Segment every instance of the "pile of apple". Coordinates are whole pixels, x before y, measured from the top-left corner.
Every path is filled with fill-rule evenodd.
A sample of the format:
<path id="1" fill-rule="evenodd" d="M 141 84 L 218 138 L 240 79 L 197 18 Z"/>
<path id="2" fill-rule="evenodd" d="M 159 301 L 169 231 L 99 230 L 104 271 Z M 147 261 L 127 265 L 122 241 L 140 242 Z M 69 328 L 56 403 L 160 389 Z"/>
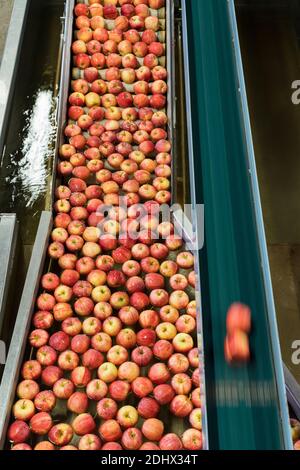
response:
<path id="1" fill-rule="evenodd" d="M 163 65 L 164 45 L 157 39 L 163 36 L 159 30 L 163 24 L 158 18 L 158 9 L 164 6 L 164 0 L 104 0 L 101 4 L 90 0 L 88 5 L 80 2 L 75 8 L 75 39 L 72 46 L 75 69 L 72 75 L 82 76 L 72 81 L 68 112 L 70 120 L 65 129 L 67 141 L 61 148 L 58 170 L 63 183 L 56 189 L 55 220 L 48 252 L 55 269 L 43 276 L 30 335 L 31 357 L 22 366 L 8 437 L 14 450 L 100 450 L 178 450 L 182 449 L 197 450 L 202 447 L 199 365 L 199 352 L 196 346 L 196 317 L 194 256 L 184 249 L 183 241 L 175 234 L 173 223 L 159 219 L 160 204 L 170 202 L 171 148 L 166 128 L 168 120 L 166 113 L 167 72 Z M 183 431 L 179 436 L 170 431 L 168 422 L 163 422 L 161 411 L 166 409 L 181 422 Z M 109 206 L 107 215 L 100 209 Z"/>

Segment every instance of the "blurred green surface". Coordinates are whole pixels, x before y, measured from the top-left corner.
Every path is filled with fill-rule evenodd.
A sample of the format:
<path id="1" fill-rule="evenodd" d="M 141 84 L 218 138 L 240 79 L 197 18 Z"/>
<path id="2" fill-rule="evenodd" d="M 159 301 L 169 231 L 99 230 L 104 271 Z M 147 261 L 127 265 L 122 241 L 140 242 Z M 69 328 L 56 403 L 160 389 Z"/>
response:
<path id="1" fill-rule="evenodd" d="M 246 157 L 231 34 L 226 0 L 187 0 L 188 41 L 190 65 L 191 93 L 197 203 L 204 203 L 206 216 L 205 225 L 206 237 L 205 248 L 200 255 L 203 308 L 209 438 L 209 449 L 280 449 L 284 448 L 277 398 L 277 389 L 275 381 L 264 291 Z M 248 366 L 237 368 L 230 367 L 225 363 L 223 346 L 226 333 L 225 321 L 228 308 L 233 301 L 242 301 L 251 307 L 253 315 L 253 330 L 251 336 L 252 359 Z"/>

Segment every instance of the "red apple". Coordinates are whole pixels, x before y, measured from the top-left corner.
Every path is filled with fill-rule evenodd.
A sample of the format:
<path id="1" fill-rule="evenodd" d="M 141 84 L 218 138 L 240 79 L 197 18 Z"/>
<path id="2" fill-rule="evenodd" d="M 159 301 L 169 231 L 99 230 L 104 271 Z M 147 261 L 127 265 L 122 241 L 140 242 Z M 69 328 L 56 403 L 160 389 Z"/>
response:
<path id="1" fill-rule="evenodd" d="M 173 433 L 169 433 L 162 437 L 159 443 L 159 448 L 162 450 L 175 451 L 180 450 L 183 448 L 182 443 L 180 439 L 177 435 Z"/>
<path id="2" fill-rule="evenodd" d="M 183 333 L 178 333 L 173 340 L 173 344 L 174 348 L 177 352 L 185 353 L 191 351 L 189 350 L 193 349 L 194 344 L 193 339 L 189 334 Z"/>
<path id="3" fill-rule="evenodd" d="M 243 304 L 237 303 L 232 304 L 228 311 L 226 321 L 227 331 L 229 334 L 234 333 L 235 330 L 240 330 L 248 334 L 251 330 L 251 311 L 249 307 Z"/>
<path id="4" fill-rule="evenodd" d="M 95 422 L 92 416 L 88 413 L 82 413 L 75 418 L 72 423 L 72 427 L 74 431 L 78 436 L 82 436 L 86 434 L 92 433 L 96 426 Z"/>
<path id="5" fill-rule="evenodd" d="M 146 366 L 151 362 L 153 356 L 152 352 L 150 348 L 146 346 L 139 346 L 132 351 L 132 356 L 131 354 L 132 359 L 137 365 L 141 367 Z"/>
<path id="6" fill-rule="evenodd" d="M 105 441 L 110 442 L 118 441 L 121 437 L 122 436 L 122 432 L 119 423 L 115 420 L 110 420 L 105 421 L 100 425 L 99 430 L 99 434 L 101 438 Z"/>
<path id="7" fill-rule="evenodd" d="M 118 371 L 117 367 L 113 364 L 109 362 L 104 362 L 98 369 L 98 375 L 99 379 L 104 381 L 106 383 L 110 383 L 114 381 L 118 376 Z"/>
<path id="8" fill-rule="evenodd" d="M 140 369 L 138 365 L 136 363 L 127 361 L 121 364 L 118 371 L 118 377 L 120 380 L 124 380 L 130 383 L 131 383 L 138 377 L 140 373 Z"/>
<path id="9" fill-rule="evenodd" d="M 141 447 L 142 443 L 142 434 L 140 430 L 136 428 L 132 427 L 128 428 L 130 429 L 126 429 L 122 436 L 122 437 L 121 441 L 124 448 L 128 450 L 137 450 Z"/>
<path id="10" fill-rule="evenodd" d="M 147 397 L 143 397 L 139 402 L 137 410 L 138 410 L 138 414 L 143 418 L 146 419 L 153 418 L 157 416 L 160 410 L 160 406 L 157 401 L 153 398 Z"/>
<path id="11" fill-rule="evenodd" d="M 45 368 L 44 369 L 41 376 L 42 382 L 46 385 L 52 387 L 55 383 L 56 382 L 63 377 L 63 370 L 56 366 L 49 366 Z"/>
<path id="12" fill-rule="evenodd" d="M 202 434 L 199 430 L 193 429 L 188 429 L 183 433 L 182 438 L 183 447 L 188 450 L 194 450 L 192 451 L 201 450 L 202 448 Z"/>
<path id="13" fill-rule="evenodd" d="M 71 379 L 75 386 L 78 388 L 86 387 L 87 385 L 91 380 L 91 374 L 90 370 L 86 367 L 82 366 L 77 366 L 71 373 Z"/>
<path id="14" fill-rule="evenodd" d="M 71 380 L 65 379 L 66 378 L 61 378 L 55 383 L 53 387 L 53 391 L 55 395 L 56 398 L 64 399 L 68 399 L 72 394 L 74 391 L 74 385 Z"/>
<path id="15" fill-rule="evenodd" d="M 126 348 L 126 349 L 130 349 L 134 347 L 136 344 L 136 336 L 135 332 L 132 329 L 128 328 L 124 328 L 126 329 L 121 330 L 117 336 L 116 339 L 116 343 Z"/>
<path id="16" fill-rule="evenodd" d="M 127 350 L 123 347 L 118 345 L 115 345 L 108 351 L 107 356 L 107 360 L 115 365 L 119 366 L 128 360 L 128 354 Z"/>
<path id="17" fill-rule="evenodd" d="M 32 417 L 30 421 L 30 425 L 31 431 L 35 434 L 39 435 L 43 435 L 47 434 L 53 425 L 51 416 L 49 413 L 45 412 L 39 412 Z"/>
<path id="18" fill-rule="evenodd" d="M 118 409 L 117 403 L 112 399 L 110 398 L 104 398 L 98 402 L 97 405 L 97 412 L 100 418 L 107 420 L 112 419 L 116 416 Z"/>
<path id="19" fill-rule="evenodd" d="M 162 385 L 157 385 L 154 389 L 153 394 L 154 392 L 154 397 L 159 404 L 161 405 L 165 405 L 169 403 L 174 399 L 175 393 L 172 387 L 168 384 L 160 384 Z"/>
<path id="20" fill-rule="evenodd" d="M 50 441 L 51 442 L 55 445 L 60 446 L 64 446 L 68 444 L 72 440 L 73 436 L 73 432 L 72 428 L 69 424 L 65 423 L 60 423 L 58 424 L 53 426 L 49 432 L 48 436 Z"/>
<path id="21" fill-rule="evenodd" d="M 138 310 L 131 306 L 128 306 L 121 308 L 118 313 L 118 315 L 123 324 L 130 326 L 136 324 L 139 319 L 139 315 Z"/>
<path id="22" fill-rule="evenodd" d="M 89 383 L 86 388 L 86 393 L 89 399 L 96 401 L 100 400 L 106 396 L 108 391 L 108 387 L 106 383 L 99 379 L 95 379 L 90 382 Z"/>
<path id="23" fill-rule="evenodd" d="M 74 392 L 69 398 L 67 403 L 68 411 L 69 409 L 72 413 L 81 414 L 86 412 L 88 407 L 88 397 L 86 393 L 80 392 Z"/>
<path id="24" fill-rule="evenodd" d="M 162 421 L 156 418 L 150 418 L 146 420 L 145 420 L 142 426 L 142 432 L 146 439 L 153 441 L 158 441 L 162 438 L 164 430 L 164 425 Z"/>
<path id="25" fill-rule="evenodd" d="M 183 418 L 189 415 L 193 409 L 193 406 L 191 400 L 185 395 L 176 395 L 173 399 L 170 405 L 170 410 L 174 415 L 178 417 Z"/>
<path id="26" fill-rule="evenodd" d="M 185 373 L 189 368 L 189 362 L 188 358 L 184 355 L 180 353 L 176 353 L 170 357 L 168 362 L 168 366 L 170 370 L 173 374 L 180 373 Z"/>
<path id="27" fill-rule="evenodd" d="M 119 380 L 116 380 L 109 385 L 109 392 L 111 397 L 118 402 L 124 401 L 127 397 L 130 390 L 130 386 L 127 382 Z"/>
<path id="28" fill-rule="evenodd" d="M 154 344 L 156 339 L 156 335 L 154 330 L 150 329 L 141 329 L 137 334 L 137 344 L 140 346 L 145 346 L 152 347 Z"/>
<path id="29" fill-rule="evenodd" d="M 30 400 L 24 399 L 20 399 L 14 404 L 13 409 L 13 414 L 16 420 L 28 421 L 31 419 L 35 412 L 35 408 L 34 403 Z"/>
<path id="30" fill-rule="evenodd" d="M 153 383 L 157 384 L 161 384 L 165 383 L 170 379 L 170 375 L 169 371 L 167 367 L 164 363 L 157 363 L 153 365 L 152 365 L 148 373 L 148 376 Z"/>
<path id="31" fill-rule="evenodd" d="M 202 428 L 202 417 L 201 408 L 195 408 L 191 413 L 189 417 L 189 421 L 192 427 L 200 431 Z"/>
<path id="32" fill-rule="evenodd" d="M 172 377 L 171 384 L 177 395 L 187 395 L 190 393 L 192 386 L 192 382 L 190 378 L 187 374 L 183 373 L 178 373 L 180 374 L 177 374 Z"/>
<path id="33" fill-rule="evenodd" d="M 168 304 L 169 300 L 169 296 L 167 292 L 163 289 L 155 289 L 151 291 L 150 296 L 150 302 L 156 307 L 162 307 Z"/>
<path id="34" fill-rule="evenodd" d="M 154 344 L 153 351 L 154 356 L 159 359 L 163 361 L 168 360 L 171 356 L 173 353 L 174 349 L 172 345 L 169 341 L 164 340 L 160 340 Z"/>
<path id="35" fill-rule="evenodd" d="M 98 436 L 97 436 L 93 434 L 87 434 L 83 436 L 82 436 L 80 440 L 79 439 L 78 448 L 80 450 L 88 450 L 93 451 L 102 449 L 101 448 L 101 441 Z"/>
<path id="36" fill-rule="evenodd" d="M 29 440 L 30 434 L 30 429 L 29 427 L 24 421 L 20 420 L 15 420 L 10 426 L 7 433 L 9 441 L 14 444 L 18 444 L 23 443 Z"/>

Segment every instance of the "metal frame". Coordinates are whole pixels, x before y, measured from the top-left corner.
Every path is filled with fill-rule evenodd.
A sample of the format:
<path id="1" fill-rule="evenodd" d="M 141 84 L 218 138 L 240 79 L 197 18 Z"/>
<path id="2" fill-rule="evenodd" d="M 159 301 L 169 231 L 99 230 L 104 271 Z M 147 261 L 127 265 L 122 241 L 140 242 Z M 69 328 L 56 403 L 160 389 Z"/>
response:
<path id="1" fill-rule="evenodd" d="M 229 16 L 232 34 L 233 45 L 236 63 L 236 69 L 239 86 L 242 113 L 246 142 L 248 161 L 248 167 L 250 178 L 257 229 L 257 233 L 260 253 L 267 308 L 274 362 L 274 368 L 278 392 L 280 411 L 282 423 L 285 446 L 287 450 L 293 449 L 290 430 L 287 400 L 279 339 L 274 298 L 270 270 L 263 216 L 257 173 L 251 127 L 247 96 L 243 67 L 235 9 L 234 0 L 227 0 Z"/>
<path id="2" fill-rule="evenodd" d="M 194 162 L 195 155 L 193 149 L 192 124 L 191 100 L 190 76 L 189 71 L 190 67 L 189 62 L 189 56 L 187 32 L 186 0 L 182 0 L 182 33 L 183 41 L 184 63 L 185 88 L 186 92 L 187 126 L 187 131 L 189 154 L 189 166 L 190 176 L 195 175 Z M 204 398 L 202 401 L 202 423 L 203 447 L 204 451 L 209 449 L 209 440 L 207 414 L 206 403 L 206 391 L 205 368 L 205 359 L 203 355 L 203 367 L 201 371 L 201 380 L 203 385 L 202 390 L 204 394 Z M 194 236 L 190 234 L 188 235 L 189 239 L 193 240 L 196 247 L 199 246 L 198 239 L 199 234 L 195 227 L 199 227 L 198 215 L 196 210 L 197 206 L 195 186 L 195 179 L 191 177 L 190 182 L 192 209 L 193 232 Z M 198 323 L 198 331 L 202 334 L 203 328 L 202 306 L 201 295 L 201 272 L 199 260 L 199 253 L 195 251 L 195 268 L 197 276 L 196 301 L 199 308 Z M 202 351 L 205 340 L 202 335 L 201 340 L 202 344 Z"/>
<path id="3" fill-rule="evenodd" d="M 74 22 L 73 11 L 76 0 L 66 0 L 64 15 L 61 19 L 64 23 L 64 28 L 62 34 L 62 53 L 60 74 L 58 99 L 56 116 L 57 126 L 57 137 L 54 152 L 53 166 L 52 173 L 51 196 L 52 206 L 54 202 L 55 187 L 57 175 L 57 164 L 59 148 L 64 141 L 64 125 L 67 119 L 68 93 L 70 84 L 71 68 L 72 54 L 70 54 L 73 34 L 73 20 Z"/>
<path id="4" fill-rule="evenodd" d="M 47 251 L 47 244 L 52 225 L 52 214 L 49 212 L 42 212 L 30 262 L 19 307 L 13 334 L 2 379 L 0 390 L 0 449 L 3 449 L 5 444 L 7 428 L 9 423 L 11 409 L 15 395 L 15 389 L 18 381 L 22 361 L 25 350 L 33 312 L 35 305 L 35 301 L 39 287 L 39 281 L 44 267 L 44 263 Z"/>
<path id="5" fill-rule="evenodd" d="M 0 244 L 1 248 L 0 259 L 0 332 L 1 334 L 5 315 L 8 297 L 9 286 L 11 281 L 12 273 L 14 265 L 17 245 L 18 223 L 16 214 L 0 214 Z"/>
<path id="6" fill-rule="evenodd" d="M 300 386 L 290 371 L 285 364 L 283 364 L 286 389 L 288 400 L 289 403 L 293 411 L 298 419 L 300 420 Z"/>
<path id="7" fill-rule="evenodd" d="M 4 51 L 0 71 L 0 155 L 2 155 L 5 141 L 5 137 L 9 112 L 13 94 L 16 71 L 22 41 L 23 37 L 28 10 L 29 0 L 14 0 L 14 3 Z"/>

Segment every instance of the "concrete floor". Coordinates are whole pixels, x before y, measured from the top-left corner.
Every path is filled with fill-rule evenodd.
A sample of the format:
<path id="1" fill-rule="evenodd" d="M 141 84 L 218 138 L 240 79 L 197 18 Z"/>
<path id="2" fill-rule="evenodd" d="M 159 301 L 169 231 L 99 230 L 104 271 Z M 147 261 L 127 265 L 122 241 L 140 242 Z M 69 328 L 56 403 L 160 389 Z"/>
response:
<path id="1" fill-rule="evenodd" d="M 13 6 L 14 0 L 0 0 L 0 63 L 1 61 L 5 44 L 6 37 L 7 31 L 9 24 L 11 13 Z"/>
<path id="2" fill-rule="evenodd" d="M 300 384 L 300 366 L 292 366 L 291 359 L 292 352 L 291 347 L 293 340 L 300 340 L 300 106 L 293 105 L 291 101 L 291 85 L 294 80 L 299 79 L 300 61 L 300 52 L 293 19 L 283 14 L 274 14 L 247 10 L 239 15 L 239 26 L 246 80 L 256 159 L 269 253 L 278 322 L 283 358 Z"/>

